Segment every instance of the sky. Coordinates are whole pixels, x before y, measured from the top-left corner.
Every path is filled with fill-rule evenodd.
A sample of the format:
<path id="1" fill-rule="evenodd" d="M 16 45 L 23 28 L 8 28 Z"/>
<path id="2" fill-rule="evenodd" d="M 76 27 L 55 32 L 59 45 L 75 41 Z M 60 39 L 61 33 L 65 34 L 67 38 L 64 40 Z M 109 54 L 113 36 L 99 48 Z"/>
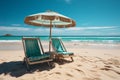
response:
<path id="1" fill-rule="evenodd" d="M 69 17 L 76 21 L 76 26 L 73 28 L 53 28 L 52 31 L 52 35 L 60 35 L 58 36 L 67 35 L 71 36 L 90 35 L 98 35 L 102 36 L 106 35 L 111 36 L 117 35 L 120 36 L 120 0 L 0 0 L 0 36 L 5 34 L 9 34 L 23 36 L 32 35 L 36 35 L 40 36 L 45 35 L 49 36 L 49 28 L 32 26 L 24 23 L 24 20 L 26 16 L 33 14 L 44 12 L 48 10 L 51 10 L 59 13 Z"/>

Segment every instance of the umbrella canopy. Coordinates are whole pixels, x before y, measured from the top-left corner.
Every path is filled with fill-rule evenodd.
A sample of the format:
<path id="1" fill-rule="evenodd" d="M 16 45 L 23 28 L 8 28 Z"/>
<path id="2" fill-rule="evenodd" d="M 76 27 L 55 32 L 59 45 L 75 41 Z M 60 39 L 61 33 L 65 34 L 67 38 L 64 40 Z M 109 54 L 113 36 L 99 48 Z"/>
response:
<path id="1" fill-rule="evenodd" d="M 50 52 L 51 48 L 51 34 L 52 30 L 51 32 L 52 28 L 52 27 L 63 28 L 74 27 L 76 25 L 75 21 L 68 17 L 63 15 L 56 12 L 51 11 L 47 11 L 47 12 L 40 13 L 27 16 L 24 21 L 25 23 L 30 25 L 39 26 L 50 27 L 50 36 L 49 49 Z"/>

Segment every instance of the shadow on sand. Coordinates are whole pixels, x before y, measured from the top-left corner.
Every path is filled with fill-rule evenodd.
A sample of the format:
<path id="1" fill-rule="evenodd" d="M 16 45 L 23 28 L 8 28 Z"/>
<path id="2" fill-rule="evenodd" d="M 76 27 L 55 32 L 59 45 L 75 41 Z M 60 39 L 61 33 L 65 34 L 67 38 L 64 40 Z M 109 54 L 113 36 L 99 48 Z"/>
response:
<path id="1" fill-rule="evenodd" d="M 48 64 L 47 63 L 43 63 L 34 65 L 32 65 L 30 71 L 27 71 L 27 69 L 25 65 L 24 63 L 23 65 L 23 61 L 13 61 L 9 62 L 4 62 L 0 64 L 0 76 L 1 74 L 8 75 L 9 75 L 13 77 L 19 77 L 25 74 L 31 74 L 36 71 L 38 72 L 45 71 L 45 70 L 49 71 L 55 67 L 55 65 L 53 66 L 48 66 Z M 72 61 L 65 60 L 61 60 L 64 62 L 61 62 L 54 60 L 53 64 L 54 63 L 58 63 L 56 64 L 62 65 L 67 63 L 71 63 Z"/>
<path id="2" fill-rule="evenodd" d="M 59 60 L 54 60 L 57 64 L 62 65 L 73 62 L 75 61 L 73 61 L 63 59 Z"/>
<path id="3" fill-rule="evenodd" d="M 52 69 L 53 67 L 48 66 L 47 63 L 45 63 L 34 65 L 31 66 L 31 70 L 29 71 L 28 72 L 25 66 L 25 63 L 24 65 L 22 61 L 12 61 L 10 62 L 4 62 L 0 64 L 0 76 L 2 74 L 7 75 L 11 75 L 13 77 L 19 77 L 25 74 L 30 73 L 28 74 L 32 73 L 31 74 L 36 71 L 43 71 L 48 70 L 48 71 Z"/>

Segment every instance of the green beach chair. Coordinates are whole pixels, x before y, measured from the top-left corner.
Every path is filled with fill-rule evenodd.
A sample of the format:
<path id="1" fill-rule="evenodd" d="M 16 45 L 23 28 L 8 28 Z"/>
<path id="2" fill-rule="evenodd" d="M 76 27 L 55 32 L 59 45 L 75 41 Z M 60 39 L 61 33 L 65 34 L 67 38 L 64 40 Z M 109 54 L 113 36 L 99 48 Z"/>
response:
<path id="1" fill-rule="evenodd" d="M 52 41 L 52 45 L 54 52 L 55 50 L 56 57 L 60 59 L 70 57 L 73 62 L 73 58 L 74 54 L 73 52 L 67 52 L 67 51 L 61 39 L 57 38 L 53 38 L 51 39 Z"/>
<path id="2" fill-rule="evenodd" d="M 30 65 L 41 63 L 47 62 L 49 66 L 50 66 L 49 62 L 53 60 L 53 58 L 52 60 L 50 54 L 45 54 L 43 50 L 43 48 L 41 42 L 39 38 L 22 38 L 22 41 L 24 49 L 25 56 L 24 60 L 26 64 L 27 69 L 29 70 L 30 69 Z"/>

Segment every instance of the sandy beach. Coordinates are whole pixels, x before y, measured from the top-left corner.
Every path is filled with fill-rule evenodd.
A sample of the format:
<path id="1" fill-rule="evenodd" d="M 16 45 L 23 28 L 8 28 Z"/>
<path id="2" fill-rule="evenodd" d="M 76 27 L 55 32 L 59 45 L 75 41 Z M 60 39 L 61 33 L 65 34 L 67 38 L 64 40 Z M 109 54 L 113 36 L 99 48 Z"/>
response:
<path id="1" fill-rule="evenodd" d="M 69 58 L 66 58 L 64 62 L 65 63 L 53 62 L 55 63 L 55 67 L 50 67 L 45 63 L 43 64 L 33 65 L 31 70 L 30 72 L 26 71 L 25 65 L 23 64 L 24 52 L 22 44 L 22 42 L 0 42 L 0 80 L 120 80 L 120 44 L 108 44 L 90 43 L 72 42 L 63 42 L 67 50 L 67 51 L 74 52 L 75 56 L 74 58 L 74 62 L 71 62 Z M 42 41 L 42 46 L 43 44 L 44 51 L 48 51 L 48 42 L 44 41 Z"/>

